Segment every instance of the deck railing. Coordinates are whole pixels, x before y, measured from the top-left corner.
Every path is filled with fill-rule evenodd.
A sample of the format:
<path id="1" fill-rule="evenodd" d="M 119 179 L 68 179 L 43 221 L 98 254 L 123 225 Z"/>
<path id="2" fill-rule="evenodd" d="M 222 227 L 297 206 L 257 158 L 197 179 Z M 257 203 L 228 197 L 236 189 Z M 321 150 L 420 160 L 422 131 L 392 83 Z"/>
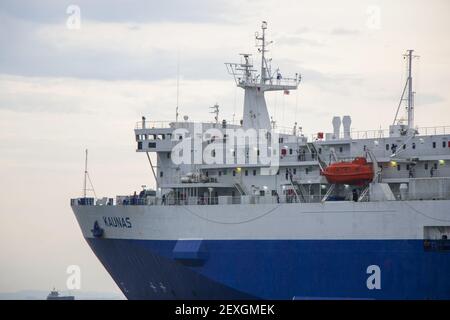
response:
<path id="1" fill-rule="evenodd" d="M 360 130 L 362 131 L 355 130 L 349 131 L 348 136 L 352 139 L 378 139 L 390 137 L 390 133 L 388 129 L 381 129 L 379 130 Z M 416 128 L 417 132 L 416 136 L 422 136 L 441 135 L 450 134 L 450 126 L 436 126 L 434 127 L 420 127 Z M 330 140 L 335 140 L 344 139 L 348 137 L 343 132 L 339 132 L 341 133 L 336 137 L 333 133 L 324 133 L 324 139 L 326 140 L 328 136 L 334 137 Z M 317 134 L 312 135 L 313 140 L 317 140 L 318 136 Z"/>
<path id="2" fill-rule="evenodd" d="M 324 194 L 320 195 L 316 194 L 312 195 L 305 194 L 301 195 L 289 194 L 291 195 L 269 196 L 250 195 L 238 196 L 208 197 L 182 197 L 178 198 L 169 196 L 167 197 L 155 197 L 141 198 L 132 196 L 126 197 L 122 197 L 116 199 L 112 198 L 102 198 L 98 199 L 92 198 L 83 198 L 71 199 L 71 206 L 118 206 L 141 205 L 173 206 L 196 205 L 224 205 L 247 204 L 251 205 L 264 204 L 307 203 L 319 203 L 324 201 Z M 405 201 L 442 200 L 450 200 L 450 193 L 438 194 L 433 194 L 428 192 L 416 193 L 413 195 L 398 192 L 394 194 L 394 199 L 389 201 Z M 353 201 L 352 193 L 342 196 L 330 196 L 325 202 L 340 201 Z M 359 202 L 371 202 L 369 193 L 364 199 Z"/>

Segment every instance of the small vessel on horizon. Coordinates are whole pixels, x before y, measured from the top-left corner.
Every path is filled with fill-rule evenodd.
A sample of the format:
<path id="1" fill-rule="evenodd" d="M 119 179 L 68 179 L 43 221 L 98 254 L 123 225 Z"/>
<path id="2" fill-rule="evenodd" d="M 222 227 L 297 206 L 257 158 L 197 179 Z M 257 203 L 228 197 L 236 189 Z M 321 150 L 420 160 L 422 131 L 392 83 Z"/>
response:
<path id="1" fill-rule="evenodd" d="M 75 300 L 75 297 L 71 295 L 66 296 L 60 295 L 59 291 L 54 288 L 53 289 L 48 295 L 46 300 Z"/>

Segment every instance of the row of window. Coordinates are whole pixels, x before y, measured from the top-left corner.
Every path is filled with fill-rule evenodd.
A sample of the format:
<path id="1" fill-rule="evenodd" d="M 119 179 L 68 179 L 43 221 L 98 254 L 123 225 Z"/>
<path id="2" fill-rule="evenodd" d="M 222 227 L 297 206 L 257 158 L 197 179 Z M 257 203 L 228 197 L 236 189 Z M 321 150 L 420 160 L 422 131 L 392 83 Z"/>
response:
<path id="1" fill-rule="evenodd" d="M 402 168 L 401 164 L 396 164 L 395 166 L 397 169 L 397 171 L 401 171 L 402 169 Z M 406 170 L 408 171 L 410 170 L 415 167 L 413 166 L 408 165 L 410 164 L 406 164 Z M 438 163 L 433 163 L 432 168 L 436 170 L 438 169 Z M 429 165 L 428 163 L 424 163 L 424 170 L 428 170 L 429 169 Z M 444 162 L 443 165 L 445 164 Z"/>
<path id="2" fill-rule="evenodd" d="M 288 168 L 284 170 L 284 173 L 287 181 L 289 179 L 291 175 L 296 175 L 297 173 L 297 168 L 292 168 L 290 169 Z M 253 169 L 251 170 L 245 169 L 244 172 L 244 176 L 249 176 L 250 172 L 253 176 L 257 176 L 257 169 Z M 228 174 L 228 170 L 224 169 L 225 170 L 219 170 L 218 172 L 218 176 L 226 175 Z M 432 164 L 432 169 L 437 170 L 438 168 L 438 162 L 437 164 L 436 162 Z M 397 171 L 401 171 L 402 169 L 402 165 L 400 164 L 396 164 Z M 413 167 L 408 164 L 406 164 L 406 170 L 409 171 L 413 169 Z M 306 173 L 304 174 L 309 174 L 311 170 L 311 168 L 306 167 L 304 172 Z M 429 163 L 424 163 L 424 170 L 428 170 L 429 168 Z M 236 170 L 232 170 L 232 176 L 236 176 L 237 172 Z M 163 171 L 160 171 L 159 176 L 163 178 Z M 208 178 L 210 173 L 206 170 L 205 174 Z M 278 170 L 276 175 L 280 175 L 280 170 Z M 168 156 L 170 156 L 170 153 L 168 153 Z M 445 163 L 441 164 L 444 165 Z"/>
<path id="3" fill-rule="evenodd" d="M 297 168 L 294 168 L 290 169 L 285 169 L 284 171 L 287 177 L 292 174 L 295 175 L 297 174 Z M 251 172 L 253 176 L 256 176 L 257 174 L 257 169 L 253 169 L 251 170 L 245 169 L 244 172 L 244 176 L 249 176 L 250 172 Z M 218 173 L 219 176 L 226 175 L 227 175 L 227 170 L 219 170 Z M 312 170 L 309 168 L 305 168 L 305 174 L 310 174 L 308 173 Z M 236 176 L 237 172 L 236 170 L 232 170 L 232 175 L 235 176 Z M 209 172 L 207 170 L 205 174 L 207 176 L 209 176 Z M 280 175 L 280 170 L 278 170 L 276 175 Z"/>
<path id="4" fill-rule="evenodd" d="M 286 180 L 291 174 L 296 175 L 297 173 L 297 168 L 294 168 L 290 169 L 285 169 Z M 250 171 L 254 177 L 257 175 L 257 169 L 253 169 L 251 170 L 246 169 L 245 168 L 244 173 L 245 176 L 249 176 Z M 219 176 L 225 175 L 229 172 L 225 169 L 226 170 L 219 170 L 218 173 Z M 310 168 L 305 168 L 305 174 L 309 174 L 310 170 Z M 236 177 L 237 172 L 236 170 L 232 170 L 232 175 Z M 163 177 L 163 171 L 160 171 L 159 174 L 160 177 Z M 209 176 L 209 172 L 207 171 L 206 170 L 205 174 L 208 178 Z M 280 175 L 280 170 L 278 170 L 277 175 Z"/>

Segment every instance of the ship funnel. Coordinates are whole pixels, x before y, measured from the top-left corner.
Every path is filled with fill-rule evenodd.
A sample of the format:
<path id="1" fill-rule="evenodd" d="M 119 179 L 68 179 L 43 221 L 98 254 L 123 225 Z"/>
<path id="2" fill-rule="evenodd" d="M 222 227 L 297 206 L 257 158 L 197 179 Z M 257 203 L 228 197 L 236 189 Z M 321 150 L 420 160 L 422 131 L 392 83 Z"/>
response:
<path id="1" fill-rule="evenodd" d="M 340 133 L 341 122 L 341 118 L 338 116 L 334 116 L 332 120 L 333 128 L 333 139 L 339 139 Z"/>
<path id="2" fill-rule="evenodd" d="M 348 116 L 343 116 L 342 121 L 342 122 L 344 129 L 344 139 L 350 139 L 351 127 L 351 117 L 347 115 Z"/>

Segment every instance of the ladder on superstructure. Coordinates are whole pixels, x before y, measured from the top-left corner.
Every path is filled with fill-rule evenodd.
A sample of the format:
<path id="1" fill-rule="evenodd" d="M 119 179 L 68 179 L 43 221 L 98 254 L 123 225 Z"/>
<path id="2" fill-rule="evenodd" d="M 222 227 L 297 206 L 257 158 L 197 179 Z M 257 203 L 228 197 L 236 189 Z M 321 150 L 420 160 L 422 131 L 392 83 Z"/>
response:
<path id="1" fill-rule="evenodd" d="M 313 142 L 310 142 L 306 144 L 307 148 L 311 155 L 314 154 L 317 159 L 320 169 L 321 170 L 322 170 L 327 167 L 327 166 L 326 162 L 323 161 L 319 155 L 319 154 Z"/>

